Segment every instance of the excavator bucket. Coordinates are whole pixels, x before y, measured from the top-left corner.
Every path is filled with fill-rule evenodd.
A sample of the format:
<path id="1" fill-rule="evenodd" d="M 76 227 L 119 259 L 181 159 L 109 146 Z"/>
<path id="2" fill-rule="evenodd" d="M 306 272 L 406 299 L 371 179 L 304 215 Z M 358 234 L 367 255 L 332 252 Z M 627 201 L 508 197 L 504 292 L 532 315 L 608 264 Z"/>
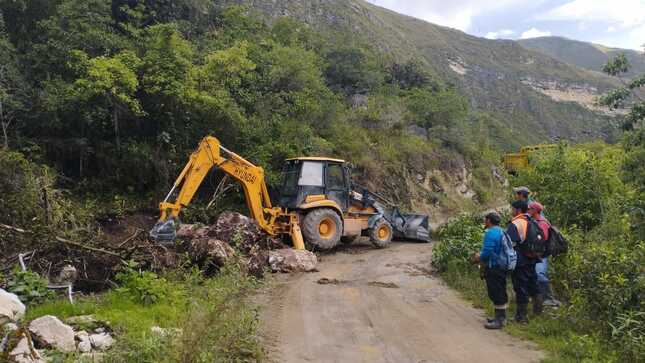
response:
<path id="1" fill-rule="evenodd" d="M 425 242 L 430 242 L 430 235 L 429 216 L 422 214 L 404 214 L 399 211 L 398 208 L 394 208 L 385 217 L 390 223 L 393 226 L 395 237 L 405 239 L 415 240 Z"/>
<path id="2" fill-rule="evenodd" d="M 174 218 L 170 218 L 163 221 L 158 221 L 151 230 L 149 234 L 151 238 L 155 241 L 160 242 L 170 242 L 176 240 L 176 224 Z"/>

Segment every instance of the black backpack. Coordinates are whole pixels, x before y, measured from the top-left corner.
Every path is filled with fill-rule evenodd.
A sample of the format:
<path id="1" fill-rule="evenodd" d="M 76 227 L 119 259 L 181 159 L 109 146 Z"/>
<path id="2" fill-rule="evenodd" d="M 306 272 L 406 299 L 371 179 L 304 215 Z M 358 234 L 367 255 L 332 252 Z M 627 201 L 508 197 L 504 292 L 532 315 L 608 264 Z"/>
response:
<path id="1" fill-rule="evenodd" d="M 530 258 L 542 258 L 547 251 L 547 245 L 543 231 L 540 227 L 537 221 L 533 218 L 527 217 L 527 226 L 526 237 L 524 241 L 520 244 L 520 251 L 526 256 Z"/>
<path id="2" fill-rule="evenodd" d="M 549 225 L 549 237 L 546 243 L 546 254 L 542 257 L 553 256 L 557 256 L 568 252 L 568 241 L 556 227 Z"/>

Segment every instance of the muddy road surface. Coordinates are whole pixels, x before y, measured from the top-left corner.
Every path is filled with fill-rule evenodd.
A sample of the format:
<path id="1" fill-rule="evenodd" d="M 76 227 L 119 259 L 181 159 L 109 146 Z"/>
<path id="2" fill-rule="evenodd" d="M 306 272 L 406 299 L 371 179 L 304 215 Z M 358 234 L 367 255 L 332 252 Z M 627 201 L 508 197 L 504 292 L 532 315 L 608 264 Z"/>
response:
<path id="1" fill-rule="evenodd" d="M 388 249 L 376 250 L 367 245 L 348 246 L 330 255 L 322 255 L 318 268 L 319 272 L 295 275 L 278 275 L 266 293 L 262 318 L 262 333 L 268 352 L 270 362 L 447 362 L 510 363 L 539 361 L 544 355 L 530 344 L 512 337 L 500 331 L 488 331 L 483 328 L 484 313 L 463 300 L 430 271 L 432 244 L 394 243 Z"/>

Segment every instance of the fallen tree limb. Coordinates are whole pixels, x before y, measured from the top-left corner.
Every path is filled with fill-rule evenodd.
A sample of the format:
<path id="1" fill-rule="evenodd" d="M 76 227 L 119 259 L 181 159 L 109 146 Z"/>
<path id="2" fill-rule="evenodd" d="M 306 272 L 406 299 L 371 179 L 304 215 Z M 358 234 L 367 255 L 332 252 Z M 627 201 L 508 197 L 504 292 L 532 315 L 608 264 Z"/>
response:
<path id="1" fill-rule="evenodd" d="M 117 253 L 103 249 L 89 246 L 76 242 L 68 240 L 58 236 L 54 236 L 55 240 L 61 243 L 85 249 L 91 251 L 111 255 L 123 259 L 121 255 Z M 31 231 L 27 230 L 21 228 L 0 223 L 0 227 L 20 233 L 24 234 L 31 233 Z M 140 232 L 137 232 L 132 238 L 133 238 Z"/>
<path id="2" fill-rule="evenodd" d="M 122 256 L 120 254 L 110 251 L 85 245 L 84 245 L 80 243 L 68 240 L 58 236 L 54 238 L 59 242 L 61 243 L 78 247 L 91 251 L 110 255 L 121 258 L 122 260 Z"/>
<path id="3" fill-rule="evenodd" d="M 31 233 L 30 231 L 20 228 L 0 223 L 0 227 L 11 230 L 15 232 L 26 234 L 24 233 Z"/>

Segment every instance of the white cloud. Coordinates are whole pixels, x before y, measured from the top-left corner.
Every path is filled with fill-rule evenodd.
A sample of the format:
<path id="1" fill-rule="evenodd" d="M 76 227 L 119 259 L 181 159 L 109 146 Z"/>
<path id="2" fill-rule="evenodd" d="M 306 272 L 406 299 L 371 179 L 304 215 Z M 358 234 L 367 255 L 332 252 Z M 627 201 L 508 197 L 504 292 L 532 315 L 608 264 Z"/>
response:
<path id="1" fill-rule="evenodd" d="M 433 23 L 465 31 L 470 30 L 474 18 L 488 12 L 506 8 L 528 2 L 526 0 L 502 0 L 492 1 L 470 0 L 455 0 L 448 2 L 441 0 L 367 0 L 368 2 Z M 545 1 L 543 0 L 532 0 L 535 1 Z"/>
<path id="2" fill-rule="evenodd" d="M 613 26 L 609 26 L 606 30 L 606 32 L 612 33 L 616 31 L 616 28 Z"/>
<path id="3" fill-rule="evenodd" d="M 512 35 L 516 33 L 512 30 L 508 29 L 501 29 L 501 30 L 493 32 L 488 32 L 485 36 L 485 38 L 490 39 L 498 39 L 501 37 L 507 37 Z"/>
<path id="4" fill-rule="evenodd" d="M 520 37 L 522 39 L 534 38 L 539 37 L 551 36 L 551 32 L 549 31 L 542 31 L 534 27 L 522 33 Z"/>
<path id="5" fill-rule="evenodd" d="M 629 27 L 639 25 L 645 23 L 645 1 L 639 0 L 572 0 L 545 13 L 537 16 L 538 20 L 554 20 L 571 21 L 575 20 L 582 21 L 598 21 L 615 24 L 625 27 Z"/>

